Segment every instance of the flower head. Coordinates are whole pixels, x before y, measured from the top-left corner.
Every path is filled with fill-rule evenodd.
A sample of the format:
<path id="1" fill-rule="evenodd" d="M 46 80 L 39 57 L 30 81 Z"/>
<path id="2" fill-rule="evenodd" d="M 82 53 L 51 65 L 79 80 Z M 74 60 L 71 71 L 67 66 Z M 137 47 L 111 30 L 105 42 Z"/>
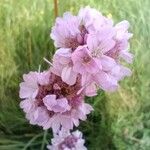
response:
<path id="1" fill-rule="evenodd" d="M 23 109 L 26 114 L 26 118 L 30 121 L 31 124 L 36 124 L 43 127 L 45 129 L 52 128 L 55 133 L 59 128 L 72 129 L 74 125 L 78 126 L 79 124 L 79 120 L 84 120 L 86 119 L 86 115 L 89 114 L 92 109 L 92 107 L 84 102 L 84 94 L 82 93 L 78 94 L 78 92 L 81 88 L 81 84 L 80 77 L 78 77 L 76 82 L 75 84 L 71 86 L 62 81 L 61 77 L 58 76 L 54 74 L 50 71 L 46 71 L 41 73 L 35 72 L 31 72 L 28 74 L 24 75 L 24 80 L 25 81 L 20 84 L 20 98 L 24 99 L 20 103 L 21 108 Z"/>
<path id="2" fill-rule="evenodd" d="M 54 135 L 54 138 L 50 141 L 52 141 L 52 145 L 48 145 L 47 148 L 50 150 L 87 150 L 87 149 L 84 145 L 85 141 L 86 140 L 82 139 L 82 134 L 81 132 L 77 130 L 78 131 L 75 131 L 71 133 L 67 131 L 68 132 L 64 131 L 59 131 L 59 133 Z"/>
<path id="3" fill-rule="evenodd" d="M 79 39 L 84 42 L 76 44 L 75 48 L 67 46 L 60 46 L 56 52 L 53 59 L 53 64 L 52 71 L 62 78 L 63 81 L 72 86 L 76 81 L 78 75 L 82 76 L 81 77 L 82 92 L 84 91 L 85 95 L 89 96 L 95 95 L 96 91 L 97 91 L 98 87 L 106 91 L 115 91 L 119 85 L 118 81 L 122 80 L 126 76 L 131 75 L 131 71 L 126 67 L 121 64 L 120 58 L 122 58 L 129 63 L 132 63 L 133 55 L 128 51 L 129 47 L 129 43 L 128 41 L 132 36 L 132 34 L 128 32 L 129 25 L 128 21 L 123 21 L 119 23 L 114 26 L 112 19 L 106 17 L 96 10 L 88 6 L 84 8 L 81 8 L 77 16 L 70 15 L 70 20 L 69 24 L 73 23 L 72 19 L 75 18 L 77 23 L 74 24 L 73 28 L 69 28 L 62 24 L 68 22 L 64 17 L 61 19 L 60 26 L 65 28 L 64 31 L 68 34 L 67 39 L 65 35 L 61 41 L 60 36 L 55 34 L 58 40 L 53 38 L 55 42 L 64 41 L 68 43 L 68 37 L 71 41 L 73 36 L 70 36 L 71 31 L 75 33 L 74 35 L 74 39 Z M 57 25 L 55 25 L 52 31 L 52 35 L 57 32 Z M 76 33 L 73 31 L 78 31 Z"/>
<path id="4" fill-rule="evenodd" d="M 77 50 L 76 48 L 76 51 L 72 54 L 73 68 L 74 71 L 79 73 L 82 74 L 88 73 L 91 74 L 91 73 L 94 74 L 99 71 L 99 64 L 97 63 L 97 59 L 93 57 L 91 53 L 87 47 L 85 47 L 81 46 L 80 48 L 79 46 Z"/>

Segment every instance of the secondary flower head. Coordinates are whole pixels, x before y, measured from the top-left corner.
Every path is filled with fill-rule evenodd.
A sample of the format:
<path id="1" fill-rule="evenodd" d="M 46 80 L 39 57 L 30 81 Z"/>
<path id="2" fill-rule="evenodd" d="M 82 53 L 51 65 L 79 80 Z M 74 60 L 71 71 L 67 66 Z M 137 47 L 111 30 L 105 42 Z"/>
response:
<path id="1" fill-rule="evenodd" d="M 24 99 L 20 103 L 21 108 L 23 109 L 26 114 L 26 118 L 30 121 L 31 124 L 36 124 L 43 127 L 45 129 L 52 128 L 54 132 L 57 132 L 61 127 L 67 129 L 72 129 L 74 125 L 78 126 L 79 124 L 79 120 L 86 120 L 86 115 L 90 113 L 92 109 L 92 107 L 84 102 L 84 97 L 83 93 L 78 94 L 78 92 L 81 88 L 81 86 L 80 77 L 78 77 L 76 82 L 75 84 L 71 86 L 62 81 L 61 77 L 58 76 L 54 74 L 49 71 L 39 73 L 37 72 L 30 72 L 30 73 L 23 76 L 24 81 L 20 85 L 20 98 Z"/>
<path id="2" fill-rule="evenodd" d="M 53 139 L 50 141 L 52 141 L 52 145 L 49 145 L 46 147 L 50 150 L 87 150 L 87 149 L 84 145 L 85 141 L 82 137 L 82 133 L 81 132 L 77 130 L 78 131 L 71 132 L 73 133 L 62 131 L 61 131 L 57 134 L 55 134 Z"/>
<path id="3" fill-rule="evenodd" d="M 78 16 L 75 16 L 73 15 L 69 12 L 64 13 L 63 17 L 58 17 L 50 35 L 51 37 L 54 41 L 55 46 L 58 48 L 69 48 L 73 51 L 79 46 L 87 44 L 86 43 L 86 42 L 88 34 L 93 32 L 105 25 L 106 26 L 110 26 L 112 25 L 112 21 L 103 16 L 102 15 L 101 13 L 94 9 L 88 6 L 86 7 L 81 9 L 79 12 Z"/>

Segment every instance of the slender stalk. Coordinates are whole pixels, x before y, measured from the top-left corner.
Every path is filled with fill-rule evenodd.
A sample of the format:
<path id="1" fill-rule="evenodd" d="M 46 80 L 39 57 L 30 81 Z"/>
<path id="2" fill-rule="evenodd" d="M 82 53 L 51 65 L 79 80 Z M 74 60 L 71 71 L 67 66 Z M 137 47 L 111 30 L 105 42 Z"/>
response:
<path id="1" fill-rule="evenodd" d="M 54 0 L 54 11 L 55 19 L 58 15 L 58 0 Z"/>
<path id="2" fill-rule="evenodd" d="M 46 139 L 48 131 L 46 131 L 48 130 L 44 131 L 43 140 L 41 147 L 41 150 L 45 150 L 44 149 L 46 143 Z"/>

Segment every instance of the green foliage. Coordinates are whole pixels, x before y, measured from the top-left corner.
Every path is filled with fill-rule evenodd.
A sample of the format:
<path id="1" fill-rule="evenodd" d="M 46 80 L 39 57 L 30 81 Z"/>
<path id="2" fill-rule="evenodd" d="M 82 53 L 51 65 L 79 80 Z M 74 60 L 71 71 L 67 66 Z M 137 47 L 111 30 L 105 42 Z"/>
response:
<path id="1" fill-rule="evenodd" d="M 135 60 L 132 66 L 133 76 L 121 82 L 121 88 L 116 93 L 105 93 L 100 91 L 99 96 L 92 98 L 87 98 L 87 101 L 93 105 L 95 109 L 86 122 L 82 122 L 79 129 L 84 132 L 87 146 L 89 150 L 150 150 L 150 103 L 149 99 L 150 95 L 150 82 L 149 78 L 150 72 L 149 62 L 150 52 L 150 35 L 150 10 L 149 12 L 150 0 L 143 0 L 82 0 L 59 0 L 59 13 L 61 17 L 64 11 L 68 11 L 77 12 L 81 6 L 89 5 L 101 11 L 105 15 L 112 16 L 115 22 L 127 19 L 131 24 L 131 31 L 135 34 L 131 42 L 131 50 L 135 55 Z M 43 60 L 43 56 L 50 60 L 54 50 L 53 42 L 49 37 L 51 27 L 54 23 L 53 0 L 19 0 L 1 0 L 0 3 L 0 84 L 0 150 L 36 150 L 34 149 L 44 150 L 46 145 L 51 137 L 51 131 L 44 131 L 38 127 L 29 125 L 23 113 L 19 107 L 19 99 L 18 95 L 19 83 L 22 79 L 22 74 L 26 73 L 30 70 L 38 70 L 40 64 L 42 69 L 49 67 Z"/>

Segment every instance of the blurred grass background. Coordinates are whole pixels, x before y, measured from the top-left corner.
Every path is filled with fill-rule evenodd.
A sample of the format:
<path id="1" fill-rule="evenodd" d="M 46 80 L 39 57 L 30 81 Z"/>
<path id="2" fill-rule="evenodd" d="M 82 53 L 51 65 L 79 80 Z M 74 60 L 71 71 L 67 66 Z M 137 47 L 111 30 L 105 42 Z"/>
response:
<path id="1" fill-rule="evenodd" d="M 87 99 L 94 107 L 95 111 L 91 114 L 86 122 L 82 122 L 79 128 L 84 134 L 86 141 L 86 145 L 89 150 L 150 150 L 150 66 L 150 13 L 149 8 L 150 4 L 150 0 L 77 0 L 59 0 L 59 15 L 62 16 L 63 12 L 70 11 L 76 14 L 81 6 L 89 5 L 101 11 L 105 15 L 111 16 L 117 22 L 126 19 L 131 23 L 131 31 L 135 34 L 131 42 L 131 51 L 135 54 L 135 58 L 134 62 L 131 66 L 133 73 L 132 77 L 128 78 L 121 82 L 121 88 L 116 92 L 112 94 L 106 93 L 100 91 L 98 97 Z M 22 79 L 22 74 L 30 71 L 31 70 L 38 70 L 39 65 L 40 63 L 42 69 L 49 67 L 43 60 L 43 57 L 50 59 L 54 52 L 53 42 L 49 37 L 50 30 L 54 23 L 54 19 L 53 0 L 0 0 L 0 150 L 42 150 L 46 149 L 46 145 L 50 141 L 51 135 L 50 131 L 44 131 L 40 128 L 35 126 L 29 125 L 28 121 L 25 119 L 24 114 L 19 107 L 18 86 Z"/>

